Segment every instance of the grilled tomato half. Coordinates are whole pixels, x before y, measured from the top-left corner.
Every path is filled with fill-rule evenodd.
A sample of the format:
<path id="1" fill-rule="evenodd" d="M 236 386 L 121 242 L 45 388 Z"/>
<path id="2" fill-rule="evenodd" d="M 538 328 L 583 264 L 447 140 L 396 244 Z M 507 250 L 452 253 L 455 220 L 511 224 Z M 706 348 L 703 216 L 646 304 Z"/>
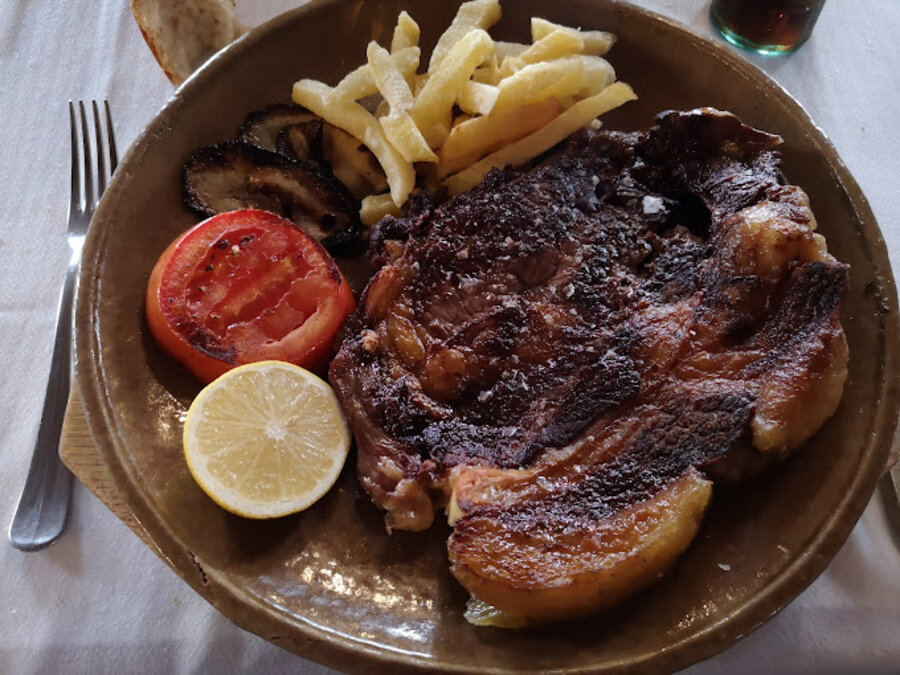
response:
<path id="1" fill-rule="evenodd" d="M 265 360 L 286 361 L 314 371 L 323 371 L 332 355 L 335 336 L 355 304 L 351 289 L 333 259 L 320 244 L 289 221 L 270 212 L 248 209 L 219 214 L 202 222 L 180 236 L 163 253 L 152 272 L 146 296 L 146 314 L 150 330 L 161 347 L 205 383 L 238 365 Z"/>

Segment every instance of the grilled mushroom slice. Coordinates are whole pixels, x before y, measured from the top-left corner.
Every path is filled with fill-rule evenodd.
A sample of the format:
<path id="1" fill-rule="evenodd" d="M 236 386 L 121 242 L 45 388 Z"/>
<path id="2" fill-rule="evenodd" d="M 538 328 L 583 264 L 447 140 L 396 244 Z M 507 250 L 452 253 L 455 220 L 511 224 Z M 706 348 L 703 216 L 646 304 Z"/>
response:
<path id="1" fill-rule="evenodd" d="M 356 199 L 387 191 L 387 178 L 374 155 L 362 142 L 343 130 L 326 122 L 303 107 L 284 104 L 275 104 L 248 114 L 238 133 L 238 140 L 297 159 L 327 165 L 336 178 L 342 182 Z"/>
<path id="2" fill-rule="evenodd" d="M 276 151 L 290 158 L 310 161 L 321 166 L 323 129 L 326 123 L 319 119 L 296 124 L 292 124 L 280 130 L 276 138 Z"/>
<path id="3" fill-rule="evenodd" d="M 322 160 L 322 164 L 331 170 L 335 177 L 343 183 L 355 198 L 360 199 L 368 195 L 383 192 L 388 189 L 386 177 L 372 152 L 356 138 L 339 128 L 321 121 L 312 121 L 291 125 L 281 130 L 277 137 L 276 148 L 279 153 L 298 159 Z"/>
<path id="4" fill-rule="evenodd" d="M 315 121 L 321 122 L 321 118 L 300 106 L 284 104 L 273 104 L 261 110 L 249 113 L 238 131 L 237 140 L 272 151 L 276 151 L 278 133 L 289 126 Z M 297 156 L 297 159 L 318 159 L 311 156 Z"/>
<path id="5" fill-rule="evenodd" d="M 244 208 L 257 208 L 274 212 L 291 219 L 296 225 L 321 242 L 330 252 L 337 253 L 348 250 L 360 241 L 362 230 L 358 217 L 359 205 L 340 182 L 326 172 L 309 163 L 292 159 L 250 144 L 227 141 L 213 146 L 201 148 L 193 153 L 185 164 L 183 177 L 185 204 L 198 215 L 206 217 L 222 212 Z"/>

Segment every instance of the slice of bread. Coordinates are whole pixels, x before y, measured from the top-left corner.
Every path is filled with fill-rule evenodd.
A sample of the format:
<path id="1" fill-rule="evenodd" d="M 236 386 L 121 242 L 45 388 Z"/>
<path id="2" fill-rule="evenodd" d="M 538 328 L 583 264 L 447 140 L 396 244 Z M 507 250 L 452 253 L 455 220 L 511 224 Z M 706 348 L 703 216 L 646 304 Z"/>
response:
<path id="1" fill-rule="evenodd" d="M 230 43 L 247 29 L 235 19 L 234 0 L 131 0 L 131 10 L 145 39 L 153 54 L 171 82 L 176 85 L 182 82 L 216 52 Z"/>

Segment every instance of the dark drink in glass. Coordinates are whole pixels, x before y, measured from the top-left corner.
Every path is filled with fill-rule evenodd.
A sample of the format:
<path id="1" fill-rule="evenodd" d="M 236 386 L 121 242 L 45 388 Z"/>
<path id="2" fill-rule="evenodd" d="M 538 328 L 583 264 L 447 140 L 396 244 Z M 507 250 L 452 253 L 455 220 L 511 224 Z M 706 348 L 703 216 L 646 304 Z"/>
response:
<path id="1" fill-rule="evenodd" d="M 739 47 L 765 54 L 775 54 L 793 51 L 808 38 L 823 7 L 825 0 L 712 0 L 710 13 L 713 24 L 726 39 Z"/>

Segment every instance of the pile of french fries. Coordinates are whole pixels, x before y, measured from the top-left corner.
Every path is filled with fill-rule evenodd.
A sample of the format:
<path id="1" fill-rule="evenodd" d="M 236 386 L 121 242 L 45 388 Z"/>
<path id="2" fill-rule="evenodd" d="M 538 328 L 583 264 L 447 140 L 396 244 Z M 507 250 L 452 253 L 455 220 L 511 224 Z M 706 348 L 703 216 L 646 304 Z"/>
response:
<path id="1" fill-rule="evenodd" d="M 390 192 L 362 199 L 361 220 L 368 225 L 389 214 L 396 214 L 419 185 L 431 190 L 444 188 L 453 196 L 478 184 L 493 167 L 519 166 L 548 150 L 580 128 L 595 124 L 598 116 L 636 97 L 629 85 L 615 81 L 614 70 L 603 57 L 616 40 L 611 33 L 565 27 L 540 18 L 531 19 L 531 45 L 492 40 L 486 31 L 501 18 L 500 0 L 473 0 L 463 3 L 448 29 L 439 38 L 424 73 L 420 73 L 420 28 L 407 12 L 400 12 L 389 50 L 372 41 L 368 46 L 366 63 L 345 76 L 334 88 L 316 80 L 302 79 L 293 85 L 293 101 L 361 140 L 373 153 L 385 171 Z"/>

